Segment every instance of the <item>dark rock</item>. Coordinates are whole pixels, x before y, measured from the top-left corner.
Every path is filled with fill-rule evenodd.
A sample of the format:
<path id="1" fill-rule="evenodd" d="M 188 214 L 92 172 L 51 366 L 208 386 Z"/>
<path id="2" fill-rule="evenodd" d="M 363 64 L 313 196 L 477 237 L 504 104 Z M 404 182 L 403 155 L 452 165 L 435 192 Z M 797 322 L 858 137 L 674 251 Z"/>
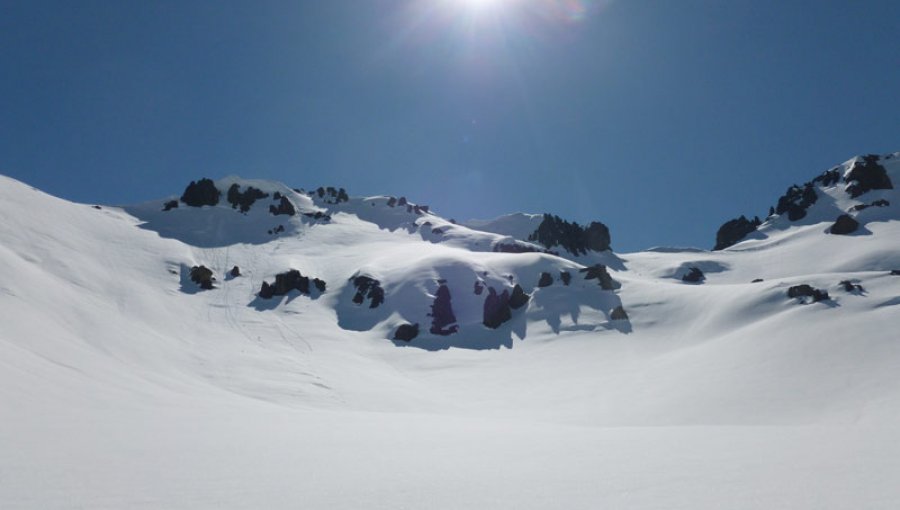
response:
<path id="1" fill-rule="evenodd" d="M 179 204 L 180 203 L 176 200 L 170 200 L 166 202 L 165 201 L 163 211 L 169 211 L 175 208 L 178 208 Z"/>
<path id="2" fill-rule="evenodd" d="M 541 249 L 532 245 L 524 243 L 515 242 L 513 243 L 497 243 L 492 246 L 492 251 L 496 252 L 513 253 L 530 253 L 535 252 L 552 254 L 558 256 L 558 252 L 545 249 Z"/>
<path id="3" fill-rule="evenodd" d="M 626 312 L 623 307 L 619 305 L 611 311 L 610 316 L 610 320 L 628 320 L 628 316 Z"/>
<path id="4" fill-rule="evenodd" d="M 276 191 L 273 195 L 273 200 L 279 200 L 282 198 L 282 194 L 280 192 Z"/>
<path id="5" fill-rule="evenodd" d="M 690 283 L 699 283 L 705 280 L 705 276 L 699 268 L 695 267 L 690 267 L 688 272 L 682 276 L 682 281 Z"/>
<path id="6" fill-rule="evenodd" d="M 527 304 L 530 299 L 530 295 L 526 294 L 520 285 L 516 283 L 509 298 L 509 304 L 510 308 L 514 309 L 518 309 Z"/>
<path id="7" fill-rule="evenodd" d="M 314 278 L 313 280 L 313 284 L 318 291 L 320 292 L 324 292 L 326 291 L 326 287 L 327 285 L 325 281 L 318 278 Z"/>
<path id="8" fill-rule="evenodd" d="M 282 196 L 277 207 L 274 205 L 270 205 L 269 212 L 274 215 L 287 215 L 292 216 L 296 214 L 296 211 L 292 203 L 284 196 Z"/>
<path id="9" fill-rule="evenodd" d="M 838 235 L 846 235 L 855 232 L 859 227 L 859 222 L 846 214 L 841 214 L 830 228 L 830 233 Z"/>
<path id="10" fill-rule="evenodd" d="M 352 299 L 355 304 L 362 305 L 366 298 L 370 300 L 369 308 L 376 308 L 384 302 L 384 291 L 378 280 L 367 276 L 357 276 L 351 279 L 357 291 Z"/>
<path id="11" fill-rule="evenodd" d="M 204 178 L 199 181 L 192 181 L 186 188 L 181 198 L 182 202 L 189 206 L 196 207 L 207 205 L 213 206 L 218 204 L 220 196 L 220 192 L 215 186 L 214 182 L 208 178 Z"/>
<path id="12" fill-rule="evenodd" d="M 854 206 L 850 208 L 850 211 L 859 211 L 864 210 L 870 207 L 885 207 L 890 205 L 890 202 L 884 199 L 878 199 L 869 204 L 859 204 Z"/>
<path id="13" fill-rule="evenodd" d="M 94 206 L 90 206 L 94 209 L 98 210 L 102 210 L 102 207 L 99 205 L 92 205 Z"/>
<path id="14" fill-rule="evenodd" d="M 753 280 L 752 279 L 751 283 L 756 283 L 763 282 L 764 280 L 760 278 L 758 278 Z"/>
<path id="15" fill-rule="evenodd" d="M 571 274 L 565 271 L 561 271 L 560 274 L 560 278 L 566 287 L 570 284 L 571 280 Z"/>
<path id="16" fill-rule="evenodd" d="M 390 197 L 387 202 L 387 205 L 390 207 L 395 207 L 397 204 L 397 199 L 394 197 Z"/>
<path id="17" fill-rule="evenodd" d="M 232 208 L 240 208 L 240 212 L 244 213 L 248 212 L 255 201 L 263 198 L 267 198 L 269 194 L 250 186 L 243 192 L 240 191 L 240 187 L 236 182 L 229 187 L 226 195 L 226 199 L 232 206 Z M 279 198 L 284 198 L 279 195 Z"/>
<path id="18" fill-rule="evenodd" d="M 805 184 L 802 188 L 795 185 L 790 187 L 783 196 L 779 198 L 775 211 L 779 215 L 786 213 L 790 221 L 796 221 L 805 217 L 807 213 L 807 209 L 817 201 L 818 197 L 815 187 L 812 182 Z"/>
<path id="19" fill-rule="evenodd" d="M 341 187 L 338 191 L 336 199 L 338 203 L 345 202 L 349 201 L 349 197 L 345 189 Z"/>
<path id="20" fill-rule="evenodd" d="M 431 309 L 432 324 L 430 330 L 431 334 L 446 336 L 457 332 L 456 318 L 452 308 L 450 291 L 448 287 L 442 284 L 438 289 L 433 303 Z"/>
<path id="21" fill-rule="evenodd" d="M 749 220 L 743 215 L 738 218 L 730 220 L 721 226 L 717 232 L 714 250 L 721 250 L 731 246 L 742 240 L 749 234 L 757 230 L 761 223 L 758 217 L 753 220 Z"/>
<path id="22" fill-rule="evenodd" d="M 542 272 L 539 281 L 537 285 L 539 287 L 547 287 L 553 284 L 553 277 L 547 272 Z"/>
<path id="23" fill-rule="evenodd" d="M 812 302 L 816 302 L 830 299 L 827 291 L 819 289 L 816 289 L 807 284 L 800 284 L 802 285 L 791 286 L 788 290 L 788 298 L 797 298 L 810 297 Z"/>
<path id="24" fill-rule="evenodd" d="M 399 326 L 395 332 L 394 336 L 394 340 L 410 341 L 417 337 L 419 333 L 419 323 L 413 324 L 403 324 Z"/>
<path id="25" fill-rule="evenodd" d="M 397 203 L 398 206 L 407 206 L 408 204 L 406 197 L 400 197 Z"/>
<path id="26" fill-rule="evenodd" d="M 862 286 L 854 283 L 849 280 L 844 280 L 839 283 L 843 288 L 847 292 L 863 292 L 864 290 Z"/>
<path id="27" fill-rule="evenodd" d="M 510 295 L 508 290 L 504 290 L 499 296 L 493 287 L 488 288 L 488 295 L 485 299 L 483 307 L 483 323 L 487 328 L 495 329 L 512 318 L 510 306 Z"/>
<path id="28" fill-rule="evenodd" d="M 213 289 L 213 282 L 215 279 L 211 270 L 201 264 L 200 266 L 193 266 L 190 271 L 190 279 L 195 283 L 199 285 L 201 289 L 208 290 Z"/>
<path id="29" fill-rule="evenodd" d="M 900 276 L 900 269 L 893 269 L 895 270 L 891 270 L 890 275 L 899 276 Z"/>
<path id="30" fill-rule="evenodd" d="M 233 277 L 237 277 L 241 276 L 240 268 L 236 265 L 231 269 L 230 274 Z"/>
<path id="31" fill-rule="evenodd" d="M 580 255 L 585 254 L 589 251 L 603 251 L 609 249 L 610 241 L 609 229 L 603 224 L 598 222 L 592 222 L 586 229 L 576 223 L 569 222 L 551 214 L 544 214 L 543 220 L 536 230 L 528 236 L 528 241 L 536 242 L 547 248 L 561 246 L 574 255 Z"/>
<path id="32" fill-rule="evenodd" d="M 475 295 L 480 295 L 483 293 L 484 287 L 483 283 L 480 281 L 475 281 L 474 284 L 474 291 Z"/>
<path id="33" fill-rule="evenodd" d="M 892 183 L 886 172 L 885 168 L 878 163 L 880 158 L 876 155 L 868 155 L 863 157 L 863 162 L 855 162 L 845 177 L 845 182 L 849 183 L 846 189 L 853 199 L 869 191 L 877 189 L 893 189 Z"/>
<path id="34" fill-rule="evenodd" d="M 839 169 L 835 168 L 824 172 L 813 180 L 814 183 L 820 183 L 823 187 L 827 187 L 832 186 L 836 184 L 840 181 L 840 174 Z"/>
<path id="35" fill-rule="evenodd" d="M 607 270 L 606 266 L 602 264 L 596 264 L 596 265 L 583 268 L 578 271 L 584 273 L 585 273 L 585 280 L 597 279 L 602 289 L 607 290 L 614 290 L 620 287 L 619 283 L 612 279 Z"/>
<path id="36" fill-rule="evenodd" d="M 325 190 L 323 187 L 319 187 L 318 189 L 317 187 L 316 194 L 317 194 L 319 198 L 323 198 L 325 194 Z"/>
<path id="37" fill-rule="evenodd" d="M 310 278 L 301 274 L 298 270 L 292 269 L 284 273 L 277 274 L 275 277 L 275 282 L 271 285 L 264 281 L 259 294 L 260 298 L 268 299 L 275 295 L 286 295 L 292 290 L 296 290 L 305 295 L 310 294 Z M 317 282 L 316 286 L 320 291 L 324 291 L 324 282 L 318 279 L 314 280 L 321 283 L 321 288 Z"/>
<path id="38" fill-rule="evenodd" d="M 327 222 L 331 220 L 331 216 L 320 211 L 317 211 L 313 213 L 303 213 L 304 216 L 317 220 L 322 220 Z"/>

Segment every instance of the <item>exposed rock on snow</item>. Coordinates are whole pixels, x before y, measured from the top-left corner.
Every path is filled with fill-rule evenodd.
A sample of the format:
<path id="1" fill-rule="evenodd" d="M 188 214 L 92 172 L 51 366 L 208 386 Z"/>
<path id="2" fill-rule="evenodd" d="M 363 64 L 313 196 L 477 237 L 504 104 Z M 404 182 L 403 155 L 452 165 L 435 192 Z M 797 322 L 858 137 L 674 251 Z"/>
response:
<path id="1" fill-rule="evenodd" d="M 531 297 L 529 294 L 525 293 L 521 286 L 517 283 L 514 287 L 509 299 L 509 304 L 510 308 L 514 309 L 518 309 L 527 304 Z"/>
<path id="2" fill-rule="evenodd" d="M 198 266 L 193 266 L 190 271 L 190 277 L 193 282 L 199 285 L 201 289 L 209 290 L 214 288 L 213 283 L 215 279 L 211 270 L 203 265 Z"/>
<path id="3" fill-rule="evenodd" d="M 542 272 L 539 280 L 537 286 L 540 287 L 547 287 L 553 284 L 553 278 L 550 273 L 546 272 Z"/>
<path id="4" fill-rule="evenodd" d="M 357 290 L 352 299 L 353 303 L 360 305 L 364 303 L 365 299 L 370 299 L 369 308 L 376 308 L 384 302 L 384 291 L 379 281 L 368 276 L 360 275 L 351 278 L 354 286 Z"/>
<path id="5" fill-rule="evenodd" d="M 450 335 L 458 331 L 458 325 L 455 324 L 457 320 L 452 308 L 450 291 L 446 284 L 441 284 L 438 289 L 433 303 L 431 309 L 432 324 L 430 330 L 432 334 L 444 336 Z"/>
<path id="6" fill-rule="evenodd" d="M 232 208 L 239 208 L 240 212 L 245 213 L 249 211 L 251 207 L 258 199 L 266 198 L 270 195 L 250 185 L 245 191 L 241 192 L 239 184 L 235 183 L 230 186 L 226 195 L 226 199 L 232 206 Z"/>
<path id="7" fill-rule="evenodd" d="M 886 169 L 878 163 L 881 158 L 877 155 L 867 155 L 862 158 L 862 162 L 856 161 L 844 177 L 844 181 L 848 183 L 846 190 L 851 197 L 855 198 L 869 191 L 877 189 L 893 189 L 892 183 L 886 172 Z"/>
<path id="8" fill-rule="evenodd" d="M 176 200 L 169 200 L 164 203 L 163 211 L 169 211 L 179 206 L 179 202 Z"/>
<path id="9" fill-rule="evenodd" d="M 690 267 L 687 273 L 682 276 L 682 281 L 689 283 L 700 283 L 705 280 L 705 276 L 703 272 L 697 267 Z"/>
<path id="10" fill-rule="evenodd" d="M 309 277 L 302 275 L 300 270 L 292 269 L 284 273 L 277 274 L 274 283 L 271 285 L 264 281 L 259 292 L 259 298 L 268 299 L 274 296 L 282 296 L 287 294 L 292 290 L 296 290 L 305 295 L 310 295 L 310 285 L 311 281 Z M 325 282 L 317 278 L 313 280 L 315 286 L 320 292 L 325 290 Z"/>
<path id="11" fill-rule="evenodd" d="M 838 235 L 846 235 L 855 232 L 859 227 L 859 222 L 847 214 L 841 214 L 830 228 L 830 233 Z"/>
<path id="12" fill-rule="evenodd" d="M 399 340 L 408 342 L 412 340 L 418 336 L 419 332 L 419 323 L 411 324 L 406 324 L 401 324 L 396 330 L 394 336 L 394 340 Z"/>
<path id="13" fill-rule="evenodd" d="M 566 221 L 557 216 L 545 214 L 543 220 L 535 231 L 528 237 L 529 241 L 536 242 L 548 248 L 561 246 L 574 255 L 583 255 L 590 251 L 600 252 L 610 249 L 610 234 L 607 226 L 599 222 L 592 222 L 586 229 L 576 223 Z"/>
<path id="14" fill-rule="evenodd" d="M 807 284 L 799 284 L 801 285 L 791 286 L 788 290 L 788 297 L 793 298 L 801 298 L 808 297 L 810 298 L 809 302 L 813 303 L 830 299 L 828 292 L 824 290 L 814 288 Z"/>
<path id="15" fill-rule="evenodd" d="M 198 181 L 192 181 L 186 188 L 181 198 L 182 202 L 189 206 L 196 207 L 200 207 L 205 205 L 212 206 L 219 204 L 220 192 L 216 187 L 213 181 L 207 178 L 203 178 Z"/>
<path id="16" fill-rule="evenodd" d="M 612 310 L 610 314 L 610 320 L 628 320 L 628 316 L 626 312 L 623 307 L 619 305 Z"/>
<path id="17" fill-rule="evenodd" d="M 297 213 L 293 205 L 287 197 L 282 196 L 279 201 L 278 205 L 270 205 L 269 212 L 273 215 L 286 215 L 293 216 Z"/>
<path id="18" fill-rule="evenodd" d="M 607 267 L 603 264 L 596 264 L 592 266 L 583 268 L 578 271 L 585 273 L 585 280 L 597 279 L 602 289 L 607 290 L 614 290 L 620 288 L 621 284 L 613 279 L 608 272 Z"/>
<path id="19" fill-rule="evenodd" d="M 757 216 L 751 221 L 742 215 L 739 218 L 731 220 L 722 225 L 717 232 L 714 250 L 721 250 L 735 244 L 752 232 L 756 231 L 761 222 Z"/>
<path id="20" fill-rule="evenodd" d="M 495 329 L 512 318 L 510 306 L 510 295 L 508 290 L 504 289 L 502 293 L 498 294 L 492 286 L 488 290 L 488 295 L 485 299 L 483 307 L 483 323 L 487 328 Z"/>

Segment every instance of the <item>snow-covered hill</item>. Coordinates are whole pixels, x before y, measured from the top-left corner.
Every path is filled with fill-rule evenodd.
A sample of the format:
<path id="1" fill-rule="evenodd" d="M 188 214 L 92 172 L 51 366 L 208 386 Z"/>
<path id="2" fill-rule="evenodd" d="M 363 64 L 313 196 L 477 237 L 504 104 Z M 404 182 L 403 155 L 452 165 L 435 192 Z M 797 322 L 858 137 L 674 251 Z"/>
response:
<path id="1" fill-rule="evenodd" d="M 870 161 L 856 157 L 809 186 L 817 200 L 808 205 L 802 186 L 773 214 L 719 251 L 661 249 L 625 254 L 589 249 L 578 253 L 528 240 L 547 217 L 521 214 L 461 226 L 404 197 L 353 197 L 340 189 L 299 190 L 277 183 L 236 178 L 195 182 L 183 194 L 128 207 L 94 206 L 63 201 L 0 176 L 0 445 L 0 500 L 5 508 L 482 508 L 895 508 L 899 502 L 900 447 L 893 438 L 900 419 L 900 276 L 890 273 L 900 268 L 900 156 L 877 159 L 893 188 L 856 189 L 850 171 Z M 558 221 L 570 246 L 599 246 L 573 225 Z M 841 213 L 859 223 L 847 236 L 831 231 Z"/>

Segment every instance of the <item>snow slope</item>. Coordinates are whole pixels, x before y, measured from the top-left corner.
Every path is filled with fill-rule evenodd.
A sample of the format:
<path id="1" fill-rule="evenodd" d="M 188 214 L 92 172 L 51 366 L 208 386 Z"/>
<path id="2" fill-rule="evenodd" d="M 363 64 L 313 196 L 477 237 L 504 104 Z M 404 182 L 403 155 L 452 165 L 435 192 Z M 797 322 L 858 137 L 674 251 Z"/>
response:
<path id="1" fill-rule="evenodd" d="M 599 508 L 897 508 L 900 449 L 894 435 L 900 419 L 900 336 L 900 277 L 889 274 L 900 266 L 897 190 L 874 191 L 893 205 L 859 216 L 865 230 L 849 237 L 825 233 L 834 217 L 812 210 L 804 222 L 765 224 L 757 236 L 723 251 L 661 250 L 572 260 L 541 253 L 493 253 L 491 244 L 519 237 L 514 231 L 484 232 L 387 205 L 389 197 L 353 198 L 337 204 L 274 183 L 227 178 L 215 183 L 222 190 L 234 183 L 288 196 L 300 214 L 292 217 L 268 214 L 269 197 L 243 215 L 226 204 L 161 211 L 163 200 L 122 208 L 69 203 L 0 176 L 0 434 L 0 500 L 5 508 Z M 476 280 L 500 290 L 518 283 L 533 297 L 495 332 L 480 325 L 483 297 L 472 292 Z M 326 292 L 264 300 L 256 296 L 262 283 L 291 267 L 328 282 Z M 447 281 L 460 332 L 446 337 L 428 334 L 429 310 L 441 280 Z M 377 309 L 352 304 L 352 275 L 369 274 L 383 283 L 386 303 Z M 602 259 L 622 288 L 604 291 L 577 270 Z M 807 304 L 787 297 L 787 287 L 802 283 L 829 291 L 829 301 Z M 214 270 L 216 288 L 202 292 L 186 275 L 199 263 Z M 421 322 L 424 334 L 409 343 L 389 339 L 402 322 Z M 701 285 L 680 281 L 691 266 L 706 273 Z M 622 304 L 630 320 L 612 321 L 610 310 Z M 536 287 L 544 270 L 554 275 L 552 286 Z M 846 292 L 840 281 L 858 282 L 865 290 Z M 569 287 L 558 280 L 561 270 L 574 275 Z M 900 183 L 897 166 L 890 165 L 890 179 Z M 328 213 L 329 221 L 302 215 Z M 243 276 L 225 275 L 236 264 Z"/>

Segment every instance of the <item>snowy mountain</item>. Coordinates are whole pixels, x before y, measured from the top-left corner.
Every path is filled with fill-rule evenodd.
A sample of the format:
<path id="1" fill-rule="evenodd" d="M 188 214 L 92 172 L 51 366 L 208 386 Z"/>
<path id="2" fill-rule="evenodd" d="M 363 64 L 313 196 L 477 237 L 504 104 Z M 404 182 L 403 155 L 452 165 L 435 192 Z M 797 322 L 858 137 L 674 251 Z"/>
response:
<path id="1" fill-rule="evenodd" d="M 785 194 L 765 220 L 734 219 L 720 230 L 715 251 L 668 248 L 621 254 L 611 251 L 610 231 L 600 221 L 581 226 L 550 215 L 524 214 L 458 224 L 407 197 L 354 197 L 341 188 L 296 189 L 284 184 L 232 177 L 198 180 L 169 197 L 123 208 L 71 203 L 0 176 L 0 409 L 0 499 L 7 508 L 398 508 L 598 508 L 895 508 L 899 502 L 900 447 L 893 437 L 900 418 L 900 208 L 900 154 L 854 158 Z"/>

